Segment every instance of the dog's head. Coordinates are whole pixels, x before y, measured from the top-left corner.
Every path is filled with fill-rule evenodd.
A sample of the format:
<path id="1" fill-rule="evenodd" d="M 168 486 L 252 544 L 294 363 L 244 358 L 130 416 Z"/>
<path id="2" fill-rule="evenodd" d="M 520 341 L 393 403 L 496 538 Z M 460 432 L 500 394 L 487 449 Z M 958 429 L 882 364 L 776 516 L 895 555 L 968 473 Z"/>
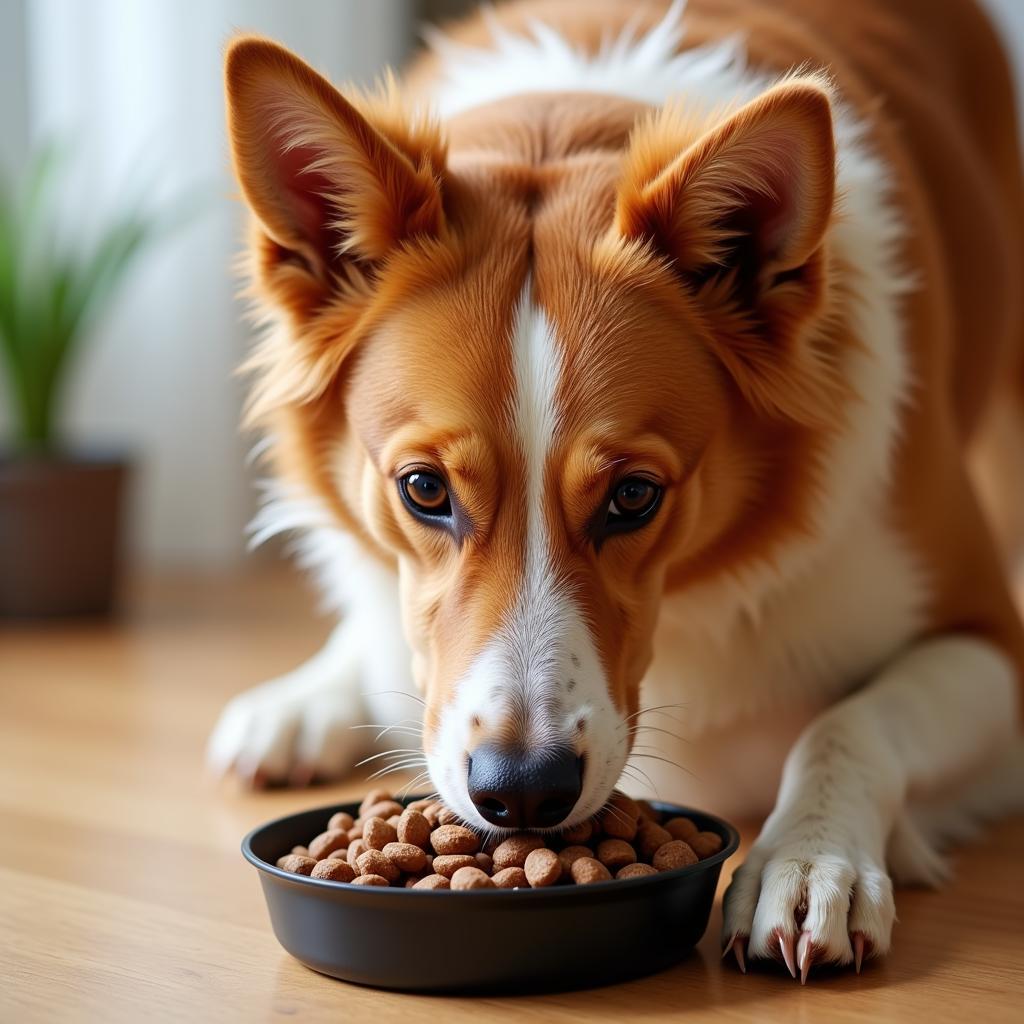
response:
<path id="1" fill-rule="evenodd" d="M 820 332 L 826 280 L 825 237 L 833 206 L 834 154 L 828 94 L 817 80 L 791 79 L 736 112 L 710 121 L 595 97 L 549 97 L 502 105 L 450 124 L 451 157 L 435 125 L 404 116 L 393 96 L 348 100 L 294 56 L 266 41 L 242 39 L 229 50 L 227 72 L 231 143 L 238 180 L 255 215 L 252 271 L 260 299 L 276 324 L 257 354 L 256 408 L 278 438 L 280 467 L 326 503 L 339 522 L 398 570 L 415 678 L 425 694 L 424 745 L 435 786 L 466 820 L 500 826 L 550 827 L 582 820 L 602 807 L 626 763 L 662 593 L 732 570 L 781 531 L 796 528 L 807 466 L 836 394 Z"/>

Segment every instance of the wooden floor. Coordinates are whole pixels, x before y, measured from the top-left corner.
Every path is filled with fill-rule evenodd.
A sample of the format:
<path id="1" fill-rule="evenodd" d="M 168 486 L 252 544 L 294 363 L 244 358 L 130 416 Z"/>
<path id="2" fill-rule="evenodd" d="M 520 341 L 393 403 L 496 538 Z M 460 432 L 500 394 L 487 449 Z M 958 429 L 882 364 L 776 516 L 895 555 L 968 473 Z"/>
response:
<path id="1" fill-rule="evenodd" d="M 310 602 L 293 578 L 275 570 L 243 578 L 150 582 L 137 593 L 118 624 L 0 629 L 0 1021 L 256 1021 L 286 1016 L 305 1021 L 705 1021 L 1003 1021 L 1024 1020 L 1024 822 L 1006 823 L 957 856 L 958 878 L 946 893 L 900 892 L 894 953 L 862 974 L 816 972 L 805 990 L 771 966 L 743 976 L 718 961 L 718 909 L 708 934 L 690 960 L 658 976 L 608 989 L 544 997 L 457 999 L 398 995 L 358 988 L 312 973 L 284 954 L 271 932 L 255 873 L 237 850 L 243 833 L 265 819 L 360 792 L 363 780 L 308 792 L 242 793 L 204 778 L 201 755 L 206 734 L 227 695 L 292 666 L 312 651 L 328 625 L 310 614 Z"/>

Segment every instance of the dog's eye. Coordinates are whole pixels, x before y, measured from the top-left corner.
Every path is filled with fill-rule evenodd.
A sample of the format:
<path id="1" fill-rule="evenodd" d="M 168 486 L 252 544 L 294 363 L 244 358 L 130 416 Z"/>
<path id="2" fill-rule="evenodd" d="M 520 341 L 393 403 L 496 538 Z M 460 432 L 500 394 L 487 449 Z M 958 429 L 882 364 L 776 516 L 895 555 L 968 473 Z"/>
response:
<path id="1" fill-rule="evenodd" d="M 452 513 L 451 501 L 446 482 L 437 474 L 420 470 L 416 470 L 400 478 L 399 483 L 400 492 L 408 508 L 418 517 L 428 517 L 432 519 L 450 517 Z"/>
<path id="2" fill-rule="evenodd" d="M 631 529 L 644 525 L 654 515 L 660 502 L 662 491 L 659 486 L 641 477 L 629 477 L 617 483 L 611 494 L 607 508 L 605 526 L 607 531 Z"/>

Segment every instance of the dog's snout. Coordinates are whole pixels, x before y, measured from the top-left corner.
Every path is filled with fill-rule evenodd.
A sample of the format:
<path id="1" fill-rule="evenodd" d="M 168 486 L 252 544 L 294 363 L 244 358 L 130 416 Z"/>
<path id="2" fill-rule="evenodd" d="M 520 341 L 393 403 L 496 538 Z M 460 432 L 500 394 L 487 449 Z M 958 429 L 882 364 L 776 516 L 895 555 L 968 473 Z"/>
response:
<path id="1" fill-rule="evenodd" d="M 481 816 L 492 825 L 510 828 L 539 828 L 556 826 L 570 814 L 582 790 L 583 760 L 570 748 L 543 749 L 532 753 L 485 744 L 477 748 L 470 756 L 468 770 L 468 789 L 470 798 Z"/>

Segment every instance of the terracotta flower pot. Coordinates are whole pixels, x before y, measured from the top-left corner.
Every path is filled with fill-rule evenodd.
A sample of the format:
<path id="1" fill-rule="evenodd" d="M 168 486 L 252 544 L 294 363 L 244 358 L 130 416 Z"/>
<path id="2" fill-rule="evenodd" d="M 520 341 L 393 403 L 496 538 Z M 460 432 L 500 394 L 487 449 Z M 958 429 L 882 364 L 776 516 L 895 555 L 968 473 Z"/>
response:
<path id="1" fill-rule="evenodd" d="M 34 457 L 0 455 L 0 617 L 41 617 L 106 614 L 112 609 L 120 559 L 122 499 L 128 464 L 120 460 L 58 455 Z"/>

